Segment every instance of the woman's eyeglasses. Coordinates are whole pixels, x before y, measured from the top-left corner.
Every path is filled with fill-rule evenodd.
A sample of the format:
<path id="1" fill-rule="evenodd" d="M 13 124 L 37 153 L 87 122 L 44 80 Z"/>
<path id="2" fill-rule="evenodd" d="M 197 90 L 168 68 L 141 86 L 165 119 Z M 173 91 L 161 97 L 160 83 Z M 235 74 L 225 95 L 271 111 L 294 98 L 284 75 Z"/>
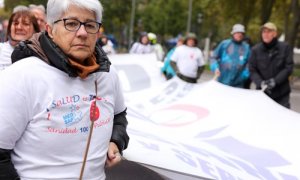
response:
<path id="1" fill-rule="evenodd" d="M 87 33 L 94 34 L 96 34 L 99 30 L 101 26 L 101 23 L 94 21 L 82 22 L 76 19 L 71 19 L 63 18 L 65 19 L 61 19 L 54 22 L 54 24 L 59 22 L 62 21 L 64 22 L 64 26 L 66 30 L 74 32 L 79 30 L 81 26 L 82 25 L 83 25 Z"/>

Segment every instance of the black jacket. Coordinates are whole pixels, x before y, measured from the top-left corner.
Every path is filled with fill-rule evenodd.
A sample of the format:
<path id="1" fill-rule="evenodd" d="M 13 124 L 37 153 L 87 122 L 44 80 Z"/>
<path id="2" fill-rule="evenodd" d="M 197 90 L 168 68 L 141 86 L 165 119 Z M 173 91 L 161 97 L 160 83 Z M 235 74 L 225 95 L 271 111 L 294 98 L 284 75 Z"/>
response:
<path id="1" fill-rule="evenodd" d="M 15 49 L 12 54 L 12 63 L 27 57 L 36 56 L 50 65 L 57 68 L 66 73 L 71 77 L 76 77 L 77 75 L 76 71 L 70 66 L 66 57 L 62 52 L 59 47 L 55 45 L 45 32 L 43 33 L 35 34 L 31 39 L 20 43 Z M 113 129 L 111 139 L 110 141 L 116 143 L 119 149 L 120 153 L 127 148 L 129 141 L 129 137 L 126 130 L 128 122 L 126 118 L 126 109 L 120 113 L 115 115 L 113 121 Z M 10 154 L 12 150 L 2 149 L 0 147 L 0 180 L 4 179 L 9 180 L 18 179 L 18 175 L 12 163 Z M 95 49 L 97 62 L 100 66 L 95 72 L 108 72 L 111 63 L 103 50 L 98 44 Z"/>
<path id="2" fill-rule="evenodd" d="M 268 95 L 273 99 L 284 96 L 289 94 L 291 90 L 289 82 L 289 77 L 292 73 L 294 64 L 293 59 L 293 52 L 291 47 L 287 43 L 277 41 L 275 45 L 271 48 L 267 48 L 262 42 L 258 44 L 253 47 L 249 61 L 249 68 L 251 80 L 256 84 L 257 89 L 261 89 L 261 82 L 264 80 L 268 80 L 274 78 L 276 85 L 271 91 Z"/>

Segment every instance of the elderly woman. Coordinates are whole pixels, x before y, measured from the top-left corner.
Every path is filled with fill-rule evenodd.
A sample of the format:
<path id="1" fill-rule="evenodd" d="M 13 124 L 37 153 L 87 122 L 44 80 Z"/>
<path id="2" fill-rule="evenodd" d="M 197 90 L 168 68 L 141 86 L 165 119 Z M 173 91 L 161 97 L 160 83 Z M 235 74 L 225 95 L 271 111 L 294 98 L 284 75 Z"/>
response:
<path id="1" fill-rule="evenodd" d="M 19 10 L 12 14 L 9 20 L 6 38 L 6 42 L 2 43 L 0 43 L 0 71 L 4 69 L 8 66 L 11 65 L 11 55 L 16 45 L 18 45 L 20 41 L 27 40 L 32 37 L 33 34 L 40 31 L 39 26 L 37 20 L 33 14 L 28 10 Z"/>
<path id="2" fill-rule="evenodd" d="M 105 180 L 104 166 L 112 166 L 121 160 L 121 151 L 127 148 L 129 138 L 126 131 L 127 122 L 126 117 L 126 109 L 117 73 L 113 68 L 109 69 L 110 63 L 102 49 L 96 45 L 102 17 L 102 6 L 98 0 L 49 0 L 47 6 L 47 20 L 46 31 L 35 35 L 28 41 L 19 44 L 12 56 L 14 64 L 0 74 L 0 94 L 1 98 L 0 105 L 0 175 L 5 179 L 14 179 L 18 176 L 22 179 L 74 179 Z"/>

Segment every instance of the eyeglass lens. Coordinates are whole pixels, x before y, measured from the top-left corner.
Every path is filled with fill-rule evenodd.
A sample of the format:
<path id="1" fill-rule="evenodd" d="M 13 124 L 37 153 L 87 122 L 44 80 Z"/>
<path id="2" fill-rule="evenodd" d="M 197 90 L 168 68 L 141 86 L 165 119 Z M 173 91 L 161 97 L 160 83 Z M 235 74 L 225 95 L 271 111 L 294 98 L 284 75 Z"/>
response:
<path id="1" fill-rule="evenodd" d="M 96 33 L 98 32 L 100 27 L 100 23 L 92 21 L 88 22 L 80 22 L 79 20 L 73 19 L 63 19 L 64 21 L 65 28 L 70 31 L 76 31 L 81 27 L 79 26 L 84 25 L 85 29 L 88 33 Z"/>

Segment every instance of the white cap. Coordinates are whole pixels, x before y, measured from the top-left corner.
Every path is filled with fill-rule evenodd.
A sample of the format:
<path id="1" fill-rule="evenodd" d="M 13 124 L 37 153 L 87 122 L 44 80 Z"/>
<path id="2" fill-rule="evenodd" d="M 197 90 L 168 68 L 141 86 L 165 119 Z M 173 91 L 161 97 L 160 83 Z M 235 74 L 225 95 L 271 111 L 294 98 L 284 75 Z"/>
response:
<path id="1" fill-rule="evenodd" d="M 243 25 L 239 24 L 235 24 L 232 28 L 231 34 L 233 35 L 235 33 L 239 33 L 237 32 L 244 33 L 245 33 L 245 27 Z"/>
<path id="2" fill-rule="evenodd" d="M 157 37 L 154 33 L 150 32 L 149 34 L 148 32 L 148 38 L 151 40 L 158 38 Z"/>
<path id="3" fill-rule="evenodd" d="M 263 29 L 265 28 L 275 31 L 277 31 L 277 28 L 275 24 L 270 22 L 265 23 L 261 28 Z"/>

